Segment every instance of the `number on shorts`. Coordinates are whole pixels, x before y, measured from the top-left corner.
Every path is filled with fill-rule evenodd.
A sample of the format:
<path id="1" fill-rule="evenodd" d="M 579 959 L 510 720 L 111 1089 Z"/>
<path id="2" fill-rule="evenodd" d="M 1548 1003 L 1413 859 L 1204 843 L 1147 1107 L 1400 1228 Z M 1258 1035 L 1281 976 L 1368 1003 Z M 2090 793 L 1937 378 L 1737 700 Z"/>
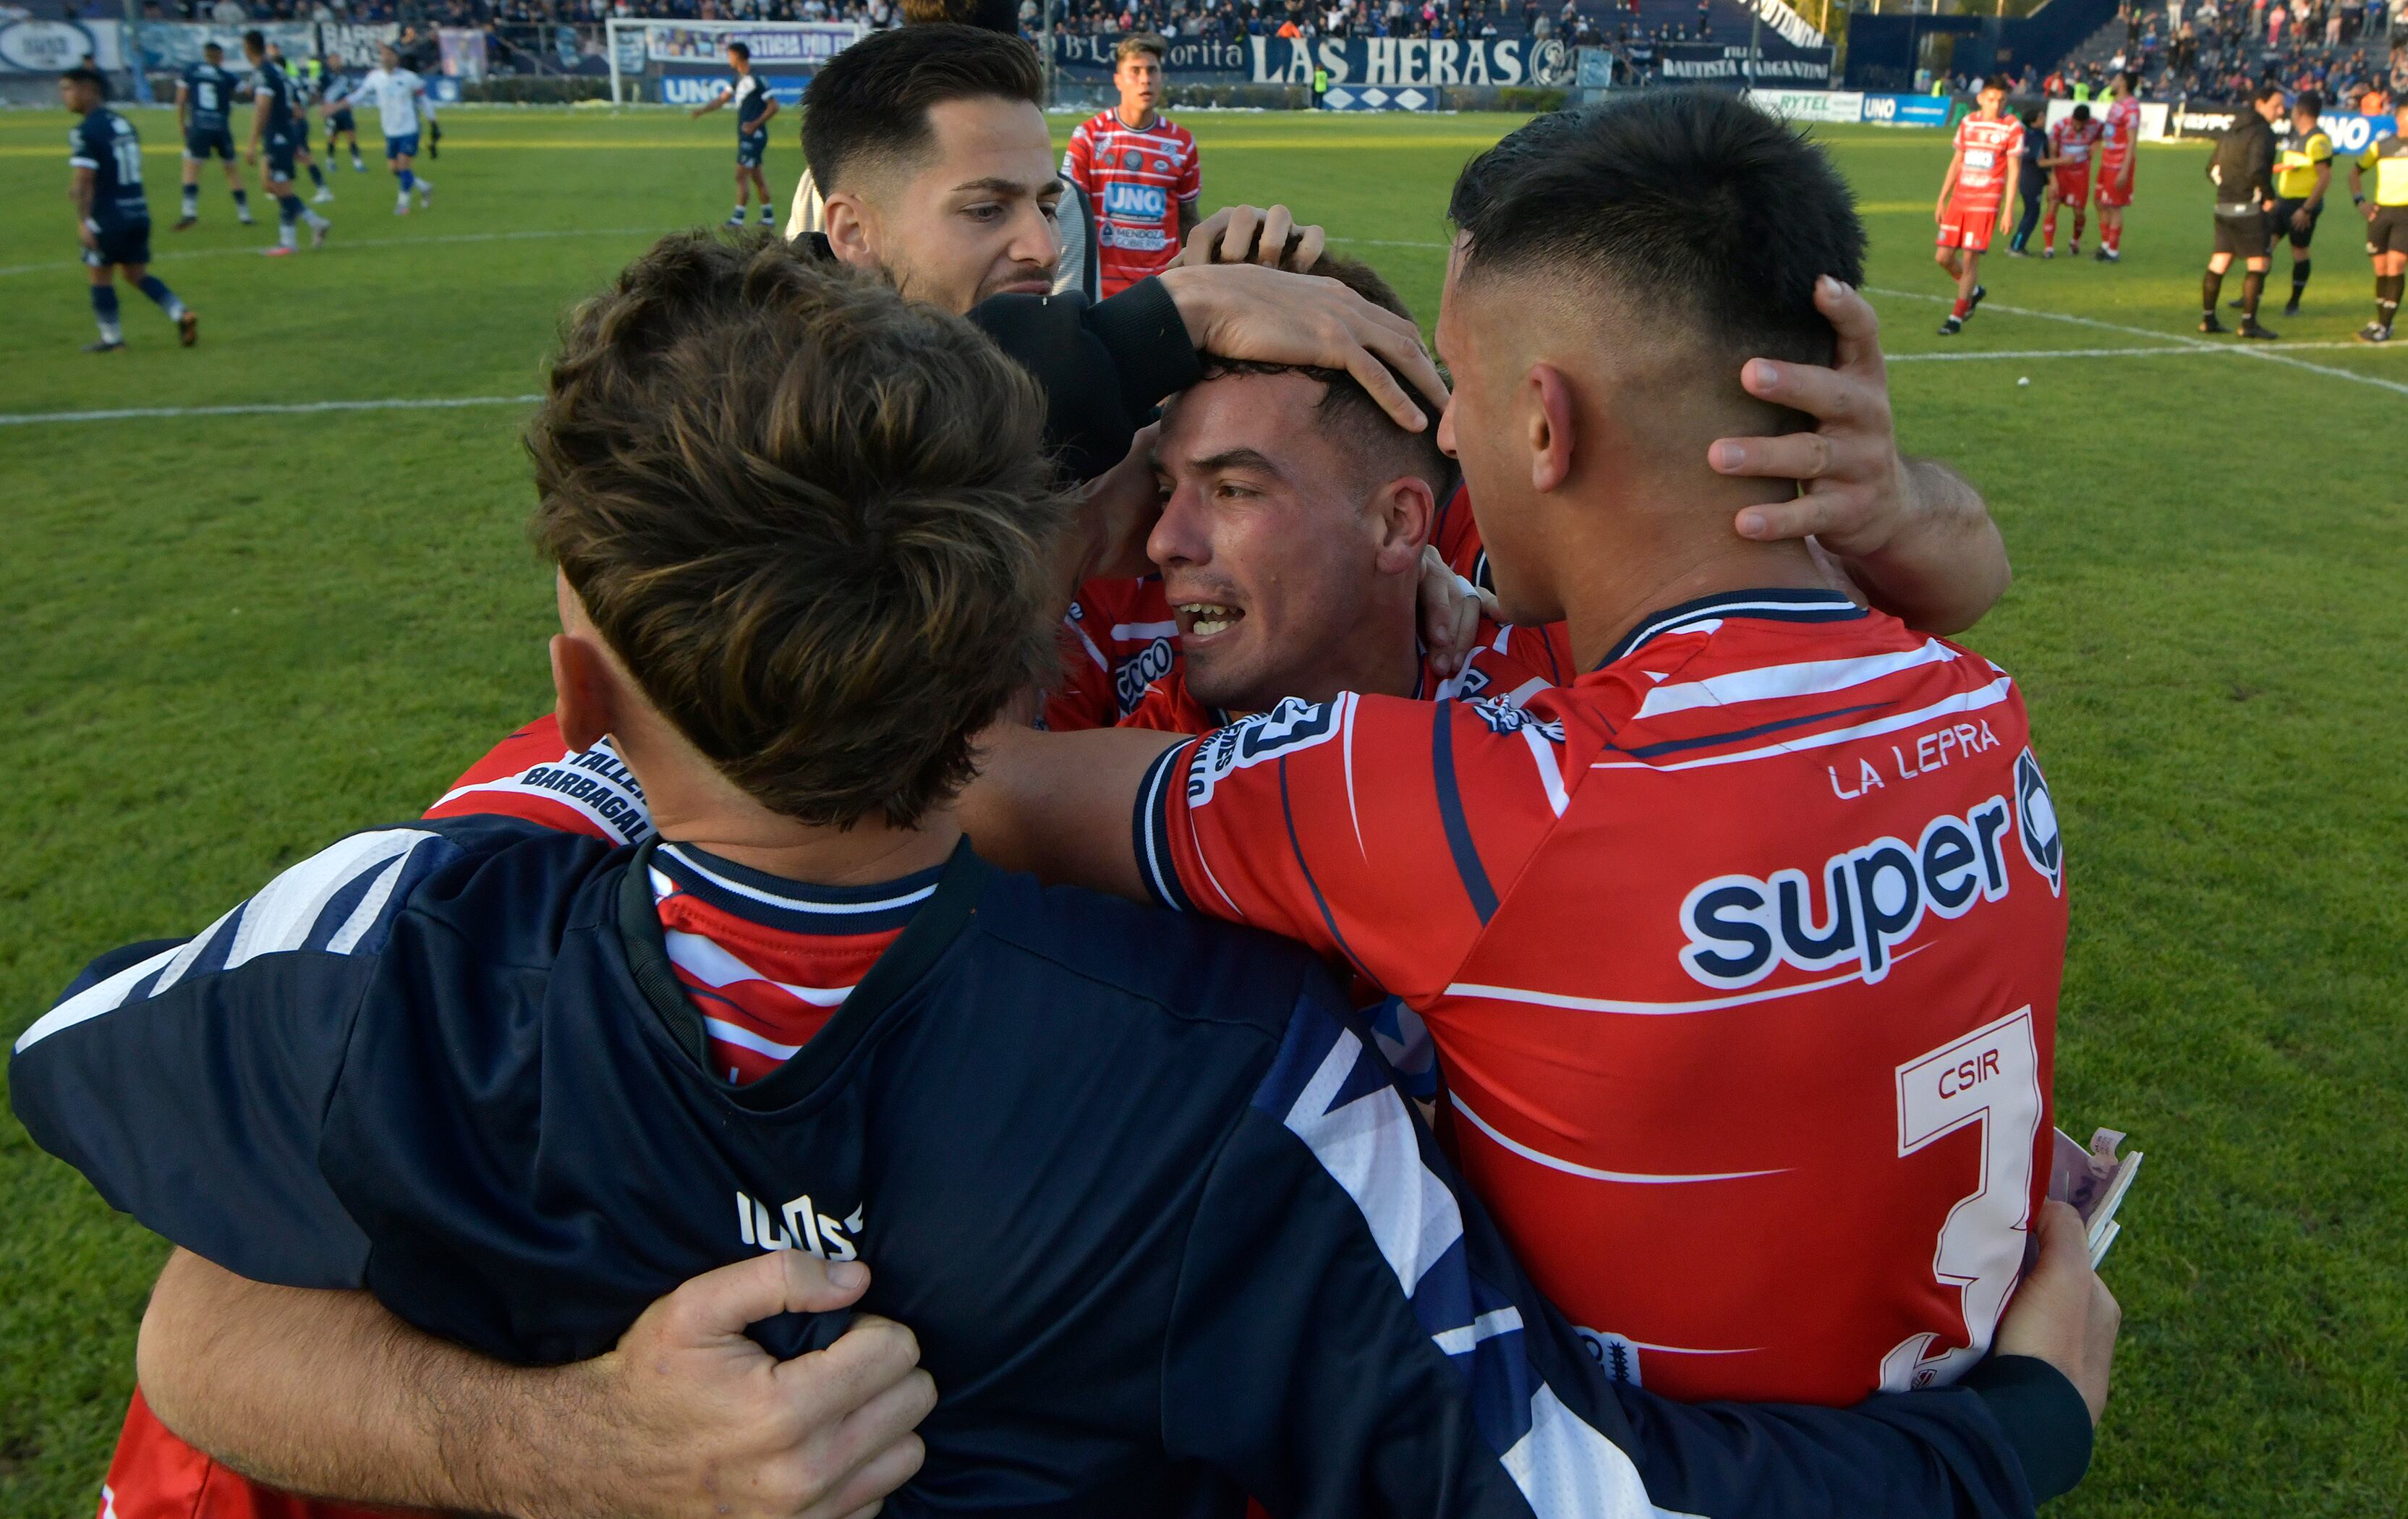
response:
<path id="1" fill-rule="evenodd" d="M 2035 1144 L 2044 1107 L 2029 1006 L 1897 1068 L 1901 1159 L 1971 1125 L 1982 1133 L 1981 1170 L 1973 1189 L 1956 1203 L 1939 1233 L 1931 1268 L 1940 1283 L 1958 1287 L 1968 1342 L 1933 1352 L 1939 1334 L 1928 1331 L 1910 1336 L 1883 1357 L 1880 1378 L 1883 1390 L 1896 1392 L 1952 1382 L 1986 1352 L 2022 1263 L 2029 1219 Z"/>

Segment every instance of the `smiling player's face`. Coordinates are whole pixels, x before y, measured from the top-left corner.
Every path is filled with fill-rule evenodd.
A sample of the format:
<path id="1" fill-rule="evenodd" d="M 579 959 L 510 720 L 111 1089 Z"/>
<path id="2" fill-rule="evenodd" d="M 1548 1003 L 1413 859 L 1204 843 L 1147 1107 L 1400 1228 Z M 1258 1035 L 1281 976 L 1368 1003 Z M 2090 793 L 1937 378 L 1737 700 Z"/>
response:
<path id="1" fill-rule="evenodd" d="M 908 173 L 858 197 L 858 231 L 849 241 L 832 213 L 828 231 L 840 257 L 883 268 L 903 294 L 961 313 L 995 294 L 1049 294 L 1061 248 L 1056 217 L 1063 191 L 1043 115 L 1029 102 L 986 97 L 942 102 L 929 110 L 935 143 L 929 155 Z"/>

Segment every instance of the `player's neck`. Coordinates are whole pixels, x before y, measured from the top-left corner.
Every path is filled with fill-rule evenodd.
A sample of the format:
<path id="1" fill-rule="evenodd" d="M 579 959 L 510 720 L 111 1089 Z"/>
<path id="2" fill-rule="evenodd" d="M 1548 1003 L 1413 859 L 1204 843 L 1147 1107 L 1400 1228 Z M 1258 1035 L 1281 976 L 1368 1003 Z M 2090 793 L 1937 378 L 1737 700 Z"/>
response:
<path id="1" fill-rule="evenodd" d="M 691 844 L 727 860 L 782 879 L 824 885 L 866 884 L 897 879 L 945 863 L 963 832 L 952 805 L 930 810 L 914 828 L 898 828 L 875 816 L 846 829 L 807 823 L 769 810 L 711 768 L 682 754 L 665 754 L 633 733 L 614 736 L 623 756 L 642 788 L 655 826 L 665 840 Z"/>
<path id="2" fill-rule="evenodd" d="M 1144 110 L 1137 120 L 1131 120 L 1129 107 L 1116 106 L 1114 114 L 1117 122 L 1125 129 L 1133 131 L 1142 131 L 1156 125 L 1160 120 L 1158 112 L 1151 108 Z"/>
<path id="3" fill-rule="evenodd" d="M 1624 635 L 1656 612 L 1707 596 L 1757 589 L 1832 589 L 1803 540 L 1761 543 L 1738 537 L 1724 516 L 1718 532 L 1688 526 L 1671 533 L 1612 535 L 1620 540 L 1590 542 L 1563 556 L 1564 564 L 1579 567 L 1559 589 L 1571 652 L 1581 671 L 1595 670 Z M 1687 523 L 1704 522 L 1694 504 L 1681 516 Z"/>

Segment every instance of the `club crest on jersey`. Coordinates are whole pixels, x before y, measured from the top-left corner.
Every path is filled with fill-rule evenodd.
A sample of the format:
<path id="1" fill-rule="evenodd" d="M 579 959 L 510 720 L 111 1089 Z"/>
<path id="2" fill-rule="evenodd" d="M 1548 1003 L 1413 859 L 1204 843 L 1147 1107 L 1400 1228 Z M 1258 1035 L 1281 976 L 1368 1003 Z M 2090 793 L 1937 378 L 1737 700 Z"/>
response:
<path id="1" fill-rule="evenodd" d="M 2026 858 L 2051 886 L 2053 895 L 2061 895 L 2063 864 L 2061 833 L 2045 779 L 2032 752 L 2027 747 L 2016 759 L 2015 775 L 2018 832 Z"/>
<path id="2" fill-rule="evenodd" d="M 1328 741 L 1339 734 L 1339 703 L 1309 704 L 1294 697 L 1283 699 L 1274 709 L 1216 730 L 1202 738 L 1187 773 L 1187 796 L 1191 808 L 1208 804 L 1217 782 L 1235 771 Z"/>
<path id="3" fill-rule="evenodd" d="M 1867 983 L 1884 980 L 1895 957 L 1892 947 L 1912 937 L 1927 911 L 1953 920 L 1980 901 L 2006 897 L 2011 887 L 2000 836 L 2011 824 L 2007 798 L 1995 795 L 1962 814 L 1942 814 L 1928 822 L 1914 844 L 1888 836 L 1827 859 L 1818 884 L 1798 868 L 1784 868 L 1764 879 L 1738 873 L 1713 878 L 1689 891 L 1679 911 L 1688 942 L 1679 954 L 1684 969 L 1697 981 L 1719 989 L 1755 985 L 1784 963 L 1811 973 L 1855 962 Z"/>
<path id="4" fill-rule="evenodd" d="M 776 1215 L 764 1204 L 739 1190 L 735 1196 L 741 1241 L 766 1252 L 797 1249 L 835 1263 L 858 1259 L 857 1241 L 864 1226 L 864 1209 L 859 1205 L 842 1220 L 817 1211 L 812 1197 L 807 1194 L 786 1201 Z"/>
<path id="5" fill-rule="evenodd" d="M 1559 722 L 1541 718 L 1501 696 L 1473 698 L 1466 704 L 1496 733 L 1505 736 L 1530 727 L 1550 740 L 1560 744 L 1566 740 L 1565 730 Z"/>
<path id="6" fill-rule="evenodd" d="M 1142 156 L 1138 150 L 1132 149 L 1124 150 L 1121 156 L 1122 166 L 1125 169 L 1134 171 L 1140 167 Z"/>

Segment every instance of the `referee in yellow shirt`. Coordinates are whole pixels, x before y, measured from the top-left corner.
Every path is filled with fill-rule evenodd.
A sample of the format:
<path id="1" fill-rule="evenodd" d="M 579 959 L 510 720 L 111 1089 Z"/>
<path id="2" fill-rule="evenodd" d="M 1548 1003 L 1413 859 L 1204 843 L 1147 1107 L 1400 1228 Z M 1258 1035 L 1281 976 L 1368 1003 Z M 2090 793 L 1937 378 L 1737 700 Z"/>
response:
<path id="1" fill-rule="evenodd" d="M 2350 165 L 2350 183 L 2353 198 L 2368 220 L 2368 246 L 2375 272 L 2376 317 L 2355 336 L 2362 342 L 2382 343 L 2391 340 L 2393 324 L 2408 276 L 2408 98 L 2394 104 L 2395 135 L 2374 140 Z M 2375 182 L 2372 205 L 2361 188 L 2364 170 L 2374 170 Z"/>
<path id="2" fill-rule="evenodd" d="M 2290 143 L 2278 155 L 2275 175 L 2276 206 L 2271 221 L 2274 228 L 2287 232 L 2292 254 L 2291 291 L 2284 314 L 2297 316 L 2311 272 L 2311 243 L 2332 177 L 2333 143 L 2319 124 L 2323 103 L 2319 93 L 2305 90 L 2295 98 Z"/>

